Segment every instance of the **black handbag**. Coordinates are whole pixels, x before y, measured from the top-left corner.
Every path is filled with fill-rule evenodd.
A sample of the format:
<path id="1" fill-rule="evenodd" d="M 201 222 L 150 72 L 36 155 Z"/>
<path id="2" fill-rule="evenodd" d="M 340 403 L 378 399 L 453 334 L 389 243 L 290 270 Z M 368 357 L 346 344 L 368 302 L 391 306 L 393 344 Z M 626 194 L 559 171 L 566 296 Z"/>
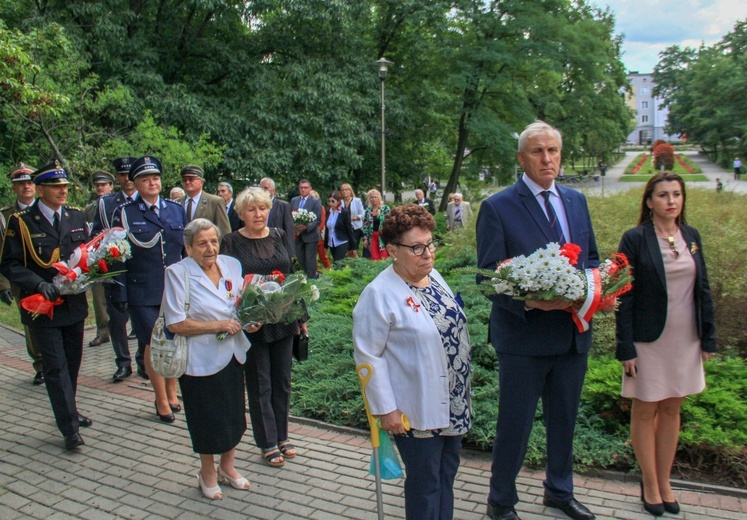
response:
<path id="1" fill-rule="evenodd" d="M 293 355 L 297 361 L 301 362 L 308 359 L 309 349 L 309 339 L 308 335 L 300 334 L 294 336 L 293 343 Z"/>

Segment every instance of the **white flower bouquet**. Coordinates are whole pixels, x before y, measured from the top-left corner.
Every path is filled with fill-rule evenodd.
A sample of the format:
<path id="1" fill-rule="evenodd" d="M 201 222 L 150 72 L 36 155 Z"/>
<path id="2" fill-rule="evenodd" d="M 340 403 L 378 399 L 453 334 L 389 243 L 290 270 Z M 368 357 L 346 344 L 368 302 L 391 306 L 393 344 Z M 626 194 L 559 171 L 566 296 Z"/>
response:
<path id="1" fill-rule="evenodd" d="M 316 214 L 305 209 L 299 209 L 292 212 L 293 221 L 295 225 L 302 225 L 304 226 L 317 219 Z"/>

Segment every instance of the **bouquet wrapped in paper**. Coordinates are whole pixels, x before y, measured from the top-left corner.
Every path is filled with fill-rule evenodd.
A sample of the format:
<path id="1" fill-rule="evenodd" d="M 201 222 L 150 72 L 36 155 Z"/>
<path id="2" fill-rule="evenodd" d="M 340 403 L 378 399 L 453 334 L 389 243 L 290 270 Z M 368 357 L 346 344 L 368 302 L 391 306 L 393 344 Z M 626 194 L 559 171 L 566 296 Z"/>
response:
<path id="1" fill-rule="evenodd" d="M 53 282 L 62 294 L 78 294 L 83 292 L 93 284 L 107 281 L 124 271 L 111 271 L 111 266 L 116 262 L 123 262 L 131 257 L 131 250 L 130 245 L 126 238 L 126 231 L 122 228 L 112 228 L 107 230 L 88 243 L 80 245 L 67 260 L 54 263 L 53 265 L 60 274 L 54 277 Z"/>
<path id="2" fill-rule="evenodd" d="M 565 300 L 574 303 L 574 307 L 569 309 L 580 332 L 588 330 L 590 321 L 596 311 L 614 305 L 617 297 L 631 289 L 633 279 L 627 258 L 621 253 L 615 254 L 598 268 L 589 268 L 581 270 L 575 268 L 581 249 L 577 244 L 567 243 L 562 246 L 556 243 L 551 243 L 528 256 L 521 255 L 504 261 L 494 270 L 465 268 L 459 271 L 479 275 L 484 278 L 482 284 L 488 292 L 506 295 L 518 300 Z"/>
<path id="3" fill-rule="evenodd" d="M 316 214 L 305 209 L 299 209 L 292 212 L 293 221 L 295 225 L 301 225 L 305 226 L 311 222 L 317 219 Z"/>
<path id="4" fill-rule="evenodd" d="M 320 291 L 316 285 L 308 283 L 306 276 L 300 273 L 291 274 L 287 276 L 275 270 L 271 275 L 250 274 L 245 276 L 241 297 L 237 302 L 236 315 L 237 320 L 245 327 L 258 323 L 264 324 L 283 323 L 289 323 L 306 316 L 306 304 L 318 300 Z M 219 333 L 217 338 L 222 339 L 226 337 L 225 333 Z"/>

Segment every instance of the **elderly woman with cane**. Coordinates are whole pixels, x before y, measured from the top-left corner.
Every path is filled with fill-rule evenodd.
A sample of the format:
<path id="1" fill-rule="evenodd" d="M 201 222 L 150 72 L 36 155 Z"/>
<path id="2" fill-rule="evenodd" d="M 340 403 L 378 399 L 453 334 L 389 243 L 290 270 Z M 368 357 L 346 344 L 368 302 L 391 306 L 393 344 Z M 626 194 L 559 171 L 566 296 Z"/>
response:
<path id="1" fill-rule="evenodd" d="M 471 378 L 470 343 L 465 314 L 448 285 L 433 267 L 437 242 L 433 240 L 434 219 L 424 208 L 413 203 L 392 209 L 381 227 L 381 237 L 393 263 L 376 277 L 364 290 L 353 312 L 354 357 L 357 365 L 368 363 L 372 368 L 366 392 L 371 413 L 379 417 L 383 429 L 393 434 L 407 473 L 405 484 L 405 507 L 407 519 L 450 519 L 453 515 L 453 484 L 459 465 L 462 436 L 470 429 L 470 394 Z M 402 419 L 404 413 L 410 421 L 411 430 L 407 430 Z"/>

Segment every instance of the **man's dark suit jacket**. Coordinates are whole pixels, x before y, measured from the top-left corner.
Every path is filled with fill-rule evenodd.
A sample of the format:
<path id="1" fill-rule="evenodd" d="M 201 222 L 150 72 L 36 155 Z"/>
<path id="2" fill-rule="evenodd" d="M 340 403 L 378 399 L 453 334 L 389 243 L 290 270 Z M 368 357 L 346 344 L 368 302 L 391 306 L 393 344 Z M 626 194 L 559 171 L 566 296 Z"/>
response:
<path id="1" fill-rule="evenodd" d="M 624 232 L 618 250 L 626 255 L 633 270 L 634 281 L 632 290 L 619 298 L 620 304 L 616 314 L 617 360 L 629 360 L 638 356 L 633 342 L 652 342 L 658 339 L 664 330 L 667 314 L 668 299 L 664 266 L 660 248 L 652 221 Z M 695 228 L 681 224 L 680 230 L 691 252 L 696 268 L 696 279 L 694 293 L 697 327 L 703 352 L 717 352 L 713 303 L 704 260 L 700 235 Z"/>
<path id="2" fill-rule="evenodd" d="M 236 200 L 232 199 L 230 206 L 227 212 L 227 214 L 230 226 L 232 232 L 236 231 L 242 227 L 243 227 L 243 222 L 236 211 L 235 206 L 235 201 Z"/>
<path id="3" fill-rule="evenodd" d="M 528 255 L 554 241 L 552 228 L 539 203 L 523 180 L 519 179 L 514 185 L 493 195 L 482 203 L 477 220 L 477 242 L 478 264 L 481 268 L 494 269 L 499 262 L 521 255 Z M 544 356 L 565 354 L 573 342 L 578 353 L 587 352 L 591 346 L 591 328 L 586 333 L 579 333 L 572 320 L 571 314 L 565 311 L 525 310 L 524 302 L 504 295 L 491 296 L 493 302 L 490 323 L 490 341 L 498 353 L 528 356 Z M 599 267 L 599 257 L 586 200 L 582 194 L 572 189 L 555 184 L 565 208 L 570 234 L 569 241 L 581 247 L 577 268 Z"/>
<path id="4" fill-rule="evenodd" d="M 64 261 L 68 259 L 79 245 L 86 243 L 89 237 L 88 228 L 84 215 L 80 210 L 66 206 L 62 207 L 59 233 L 42 213 L 36 203 L 26 209 L 11 216 L 8 223 L 0 265 L 2 272 L 12 283 L 20 288 L 20 299 L 37 293 L 36 288 L 40 282 L 51 282 L 58 272 L 53 266 L 45 267 L 38 262 L 49 263 L 55 251 L 59 247 L 59 258 Z M 26 309 L 21 311 L 22 324 L 38 328 L 70 326 L 85 319 L 88 314 L 88 307 L 86 293 L 61 296 L 63 303 L 55 307 L 53 320 L 43 315 L 34 319 Z M 28 234 L 21 231 L 24 227 L 28 230 Z"/>
<path id="5" fill-rule="evenodd" d="M 314 213 L 317 217 L 317 219 L 306 225 L 306 230 L 298 235 L 298 240 L 299 240 L 305 243 L 316 243 L 321 239 L 319 228 L 322 212 L 322 206 L 320 200 L 310 195 L 307 198 L 306 203 L 303 209 Z M 301 197 L 297 196 L 291 200 L 291 210 L 294 211 L 299 208 Z"/>
<path id="6" fill-rule="evenodd" d="M 285 238 L 289 256 L 292 259 L 295 255 L 295 244 L 294 237 L 295 233 L 291 210 L 291 205 L 286 201 L 274 198 L 268 219 L 268 227 L 273 227 L 281 229 L 285 232 Z"/>

